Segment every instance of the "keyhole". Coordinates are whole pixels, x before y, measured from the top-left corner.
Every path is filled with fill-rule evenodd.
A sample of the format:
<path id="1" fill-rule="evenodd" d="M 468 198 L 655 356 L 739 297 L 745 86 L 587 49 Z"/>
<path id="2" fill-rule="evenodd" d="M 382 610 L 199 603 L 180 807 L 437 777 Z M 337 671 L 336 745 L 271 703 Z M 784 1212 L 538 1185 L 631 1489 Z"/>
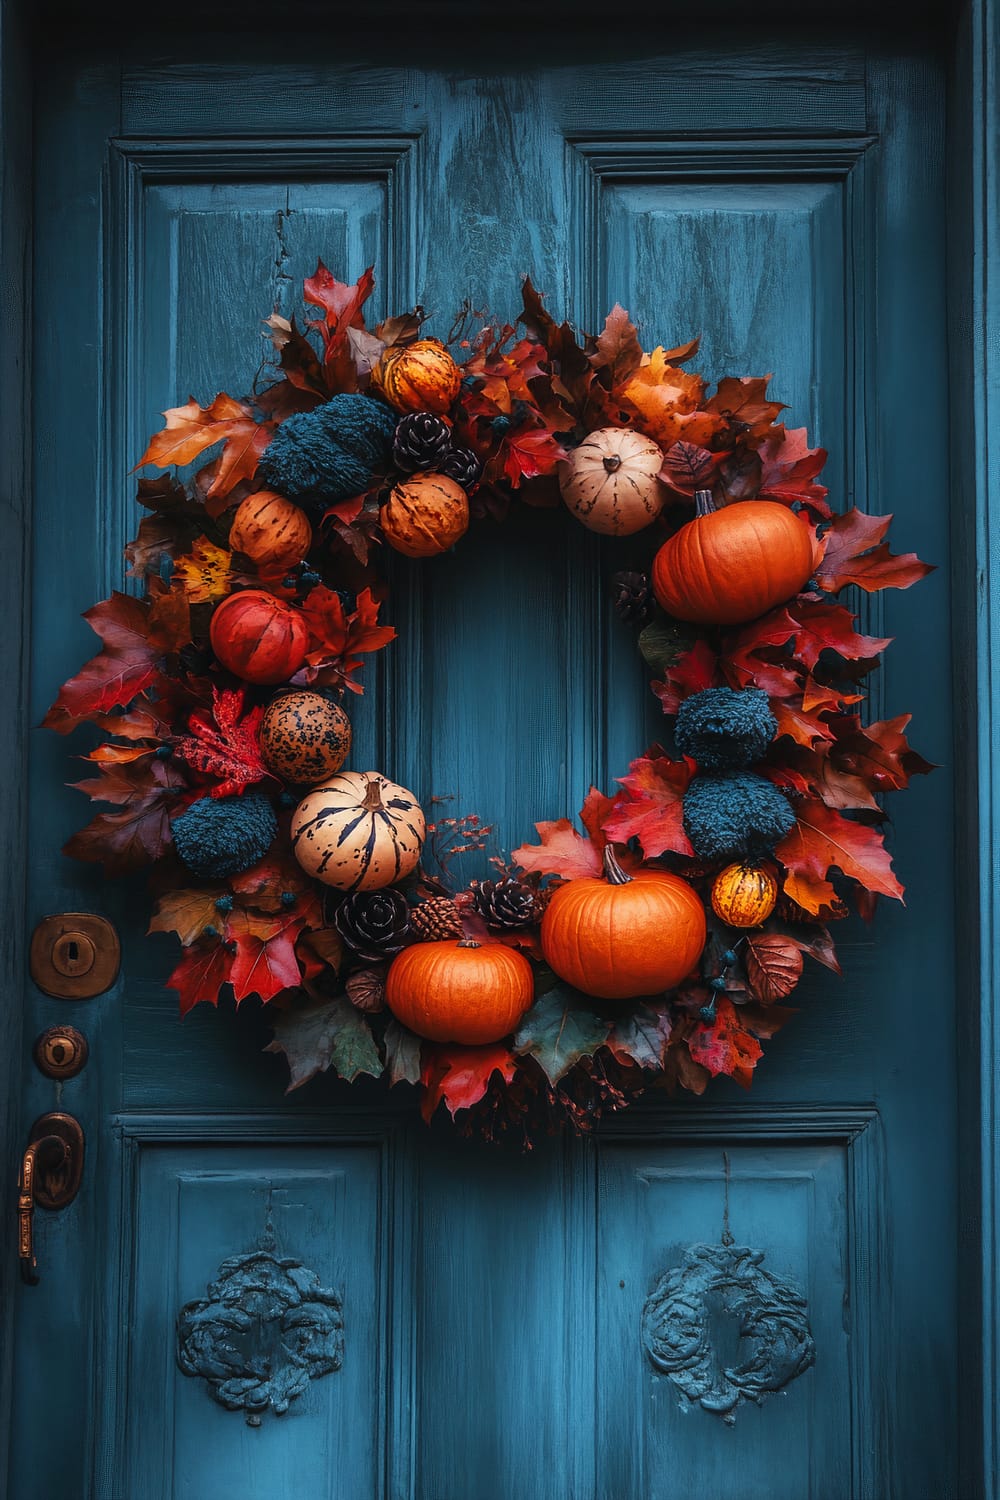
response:
<path id="1" fill-rule="evenodd" d="M 71 963 L 76 964 L 79 957 L 79 948 L 77 942 L 71 940 L 68 945 L 68 957 Z"/>
<path id="2" fill-rule="evenodd" d="M 56 1043 L 52 1048 L 51 1057 L 56 1064 L 60 1065 L 64 1062 L 66 1055 L 66 1049 L 62 1043 Z"/>

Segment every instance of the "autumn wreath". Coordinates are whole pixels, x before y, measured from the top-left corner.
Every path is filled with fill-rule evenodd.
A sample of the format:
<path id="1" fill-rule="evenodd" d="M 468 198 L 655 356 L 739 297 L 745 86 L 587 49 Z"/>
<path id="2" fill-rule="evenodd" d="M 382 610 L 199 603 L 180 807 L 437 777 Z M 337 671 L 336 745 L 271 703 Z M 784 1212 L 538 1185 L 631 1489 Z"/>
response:
<path id="1" fill-rule="evenodd" d="M 908 717 L 866 723 L 862 686 L 888 642 L 859 634 L 840 591 L 908 587 L 930 570 L 913 556 L 892 556 L 885 541 L 890 518 L 832 512 L 818 477 L 826 455 L 781 423 L 764 378 L 724 378 L 714 392 L 685 368 L 698 344 L 644 353 L 628 314 L 616 306 L 599 336 L 578 338 L 525 281 L 519 326 L 497 326 L 466 309 L 443 342 L 425 335 L 420 310 L 365 327 L 372 272 L 345 286 L 322 266 L 304 284 L 305 326 L 272 315 L 273 379 L 251 396 L 173 408 L 138 463 L 168 472 L 138 484 L 145 515 L 125 554 L 143 597 L 118 592 L 86 613 L 103 649 L 62 690 L 44 722 L 61 733 L 87 721 L 103 732 L 81 790 L 110 805 L 69 841 L 67 852 L 118 875 L 153 866 L 153 932 L 176 932 L 184 951 L 170 978 L 182 1011 L 229 996 L 266 1005 L 294 1087 L 324 1068 L 419 1085 L 425 1119 L 442 1103 L 463 1128 L 488 1135 L 512 1127 L 526 1140 L 564 1119 L 581 1128 L 653 1086 L 702 1092 L 716 1073 L 748 1085 L 762 1045 L 783 1023 L 806 956 L 837 970 L 828 922 L 902 893 L 883 843 L 881 794 L 930 769 L 904 738 Z M 386 590 L 375 566 L 387 547 L 414 559 L 432 558 L 521 503 L 566 505 L 578 522 L 602 534 L 649 536 L 649 568 L 610 579 L 616 609 L 634 628 L 664 715 L 663 743 L 636 757 L 611 796 L 591 787 L 581 811 L 582 834 L 566 818 L 537 824 L 538 842 L 492 857 L 493 879 L 455 879 L 463 852 L 486 849 L 492 830 L 475 816 L 443 816 L 441 800 L 397 785 L 383 771 L 346 770 L 352 736 L 347 712 L 363 660 L 396 637 L 378 618 Z"/>

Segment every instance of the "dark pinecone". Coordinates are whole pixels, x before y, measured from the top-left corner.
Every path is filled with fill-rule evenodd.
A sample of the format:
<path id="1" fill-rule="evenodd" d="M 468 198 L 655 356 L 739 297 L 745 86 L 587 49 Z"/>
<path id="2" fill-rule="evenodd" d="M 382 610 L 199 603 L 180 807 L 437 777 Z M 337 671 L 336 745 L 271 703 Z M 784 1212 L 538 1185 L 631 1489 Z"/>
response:
<path id="1" fill-rule="evenodd" d="M 563 882 L 560 881 L 554 884 L 535 892 L 533 918 L 535 922 L 540 923 L 556 891 Z"/>
<path id="2" fill-rule="evenodd" d="M 535 922 L 535 892 L 512 877 L 505 877 L 498 882 L 486 881 L 475 888 L 475 908 L 490 926 L 500 928 L 520 928 Z"/>
<path id="3" fill-rule="evenodd" d="M 481 462 L 471 449 L 457 448 L 447 452 L 437 465 L 438 471 L 450 478 L 467 490 L 471 489 L 479 480 L 481 472 Z"/>
<path id="4" fill-rule="evenodd" d="M 412 935 L 417 942 L 443 941 L 452 938 L 462 938 L 463 932 L 458 907 L 449 897 L 433 897 L 422 902 L 410 910 L 410 926 Z"/>
<path id="5" fill-rule="evenodd" d="M 451 428 L 438 416 L 424 410 L 403 415 L 395 430 L 393 460 L 396 466 L 405 472 L 415 472 L 419 470 L 440 470 L 441 462 L 451 449 Z"/>
<path id="6" fill-rule="evenodd" d="M 645 625 L 651 617 L 654 609 L 654 601 L 650 589 L 648 577 L 643 573 L 626 571 L 614 574 L 612 578 L 612 595 L 615 608 L 621 619 L 626 623 L 641 626 Z"/>
<path id="7" fill-rule="evenodd" d="M 371 892 L 356 892 L 346 896 L 334 912 L 334 925 L 345 942 L 361 957 L 375 961 L 396 954 L 404 947 L 410 936 L 409 908 L 405 899 L 397 890 L 380 890 Z"/>

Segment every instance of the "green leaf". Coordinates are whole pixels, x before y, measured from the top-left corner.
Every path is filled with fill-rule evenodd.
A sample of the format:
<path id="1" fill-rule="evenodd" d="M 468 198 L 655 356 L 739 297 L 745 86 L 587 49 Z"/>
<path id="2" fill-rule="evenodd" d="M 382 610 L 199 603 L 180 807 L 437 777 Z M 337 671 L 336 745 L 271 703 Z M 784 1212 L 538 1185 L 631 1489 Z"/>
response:
<path id="1" fill-rule="evenodd" d="M 290 1074 L 288 1091 L 302 1086 L 318 1073 L 331 1068 L 350 1083 L 363 1073 L 379 1078 L 384 1068 L 367 1021 L 342 994 L 331 999 L 291 1009 L 274 1020 L 275 1039 L 263 1050 L 286 1055 Z"/>
<path id="2" fill-rule="evenodd" d="M 642 1068 L 659 1069 L 664 1066 L 667 1045 L 671 1034 L 671 1022 L 668 1010 L 654 1010 L 644 1005 L 638 1007 L 632 1014 L 616 1023 L 607 1041 L 607 1046 L 617 1056 L 626 1061 L 633 1062 Z"/>
<path id="3" fill-rule="evenodd" d="M 515 1037 L 514 1051 L 520 1054 L 529 1053 L 539 1064 L 553 1086 L 585 1055 L 591 1055 L 605 1042 L 610 1024 L 599 1019 L 589 1007 L 587 998 L 569 987 L 560 984 L 550 989 L 536 1001 L 524 1017 Z"/>
<path id="4" fill-rule="evenodd" d="M 421 1039 L 394 1019 L 387 1024 L 384 1039 L 385 1057 L 391 1087 L 402 1081 L 418 1085 L 421 1075 Z"/>
<path id="5" fill-rule="evenodd" d="M 660 674 L 676 663 L 680 657 L 690 650 L 695 638 L 692 634 L 689 626 L 660 614 L 644 627 L 638 638 L 639 650 L 645 661 L 655 673 Z"/>

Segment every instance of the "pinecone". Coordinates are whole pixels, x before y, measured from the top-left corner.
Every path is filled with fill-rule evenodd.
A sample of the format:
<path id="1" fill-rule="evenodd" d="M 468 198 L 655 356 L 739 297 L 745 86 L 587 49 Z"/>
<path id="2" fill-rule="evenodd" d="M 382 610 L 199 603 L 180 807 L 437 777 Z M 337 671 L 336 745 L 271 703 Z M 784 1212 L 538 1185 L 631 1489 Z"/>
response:
<path id="1" fill-rule="evenodd" d="M 387 889 L 368 892 L 356 892 L 346 896 L 334 912 L 334 924 L 341 937 L 359 956 L 374 961 L 394 955 L 404 947 L 410 936 L 409 908 L 404 896 L 397 891 Z"/>
<path id="2" fill-rule="evenodd" d="M 478 482 L 481 472 L 481 462 L 471 449 L 457 448 L 448 451 L 438 464 L 438 471 L 458 483 L 462 488 L 469 490 Z"/>
<path id="3" fill-rule="evenodd" d="M 654 606 L 648 578 L 644 573 L 626 571 L 614 574 L 612 578 L 612 593 L 614 606 L 621 619 L 626 623 L 641 626 L 647 624 L 652 615 Z"/>
<path id="4" fill-rule="evenodd" d="M 556 891 L 563 882 L 561 881 L 535 892 L 534 899 L 533 921 L 540 923 Z"/>
<path id="5" fill-rule="evenodd" d="M 435 897 L 423 901 L 410 911 L 410 930 L 416 942 L 442 941 L 451 938 L 462 938 L 463 931 L 457 905 L 449 897 Z"/>
<path id="6" fill-rule="evenodd" d="M 505 877 L 498 882 L 486 881 L 474 888 L 474 896 L 476 909 L 489 926 L 500 928 L 521 928 L 535 922 L 535 892 L 512 877 Z"/>
<path id="7" fill-rule="evenodd" d="M 440 463 L 451 450 L 451 428 L 438 416 L 428 411 L 417 411 L 403 416 L 395 429 L 393 460 L 396 466 L 405 472 L 415 472 L 421 470 L 440 470 Z"/>

